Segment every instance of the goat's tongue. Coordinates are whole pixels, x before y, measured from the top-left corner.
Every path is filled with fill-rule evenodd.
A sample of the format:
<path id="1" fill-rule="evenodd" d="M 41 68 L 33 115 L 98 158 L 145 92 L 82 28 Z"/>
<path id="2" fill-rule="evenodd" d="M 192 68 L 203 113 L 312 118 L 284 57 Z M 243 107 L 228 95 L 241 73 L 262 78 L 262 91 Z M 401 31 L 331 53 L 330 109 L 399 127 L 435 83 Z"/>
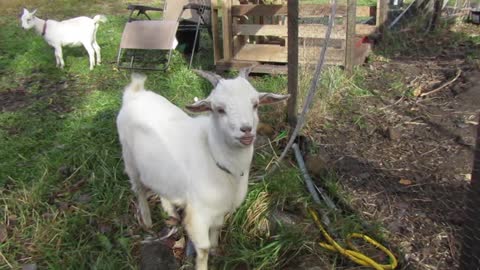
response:
<path id="1" fill-rule="evenodd" d="M 251 145 L 254 139 L 254 137 L 252 136 L 248 136 L 250 137 L 244 137 L 240 138 L 240 142 L 243 144 L 249 146 L 247 145 Z"/>

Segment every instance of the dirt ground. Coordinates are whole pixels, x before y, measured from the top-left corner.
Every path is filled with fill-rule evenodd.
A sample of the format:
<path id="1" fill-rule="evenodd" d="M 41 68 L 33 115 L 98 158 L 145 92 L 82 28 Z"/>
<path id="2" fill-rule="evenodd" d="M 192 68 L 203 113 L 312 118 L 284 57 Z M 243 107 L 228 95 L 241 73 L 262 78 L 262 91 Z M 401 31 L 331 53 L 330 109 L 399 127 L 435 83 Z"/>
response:
<path id="1" fill-rule="evenodd" d="M 390 241 L 389 245 L 399 249 L 400 269 L 456 269 L 458 265 L 463 218 L 464 196 L 470 180 L 475 138 L 475 127 L 478 123 L 478 115 L 480 107 L 480 70 L 455 48 L 455 54 L 446 48 L 443 54 L 435 56 L 398 57 L 386 62 L 375 62 L 367 65 L 371 70 L 365 82 L 374 95 L 365 99 L 355 112 L 361 121 L 354 123 L 337 119 L 332 123 L 334 129 L 320 130 L 310 136 L 320 147 L 319 156 L 339 173 L 342 187 L 351 195 L 353 207 L 364 219 L 382 224 L 386 229 L 385 234 Z M 393 74 L 400 74 L 403 82 L 417 95 L 442 88 L 423 97 L 401 96 L 390 93 L 388 77 Z"/>

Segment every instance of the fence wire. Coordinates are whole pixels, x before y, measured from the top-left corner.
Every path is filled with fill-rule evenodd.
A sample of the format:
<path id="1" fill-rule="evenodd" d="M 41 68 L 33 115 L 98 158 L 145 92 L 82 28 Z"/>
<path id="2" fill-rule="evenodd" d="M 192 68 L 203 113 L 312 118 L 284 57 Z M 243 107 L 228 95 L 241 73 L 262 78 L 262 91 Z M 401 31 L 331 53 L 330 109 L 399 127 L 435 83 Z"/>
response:
<path id="1" fill-rule="evenodd" d="M 463 238 L 462 253 L 460 261 L 461 270 L 476 270 L 480 269 L 480 125 L 477 125 L 476 150 L 475 151 L 472 178 L 466 197 L 465 222 L 463 232 Z"/>

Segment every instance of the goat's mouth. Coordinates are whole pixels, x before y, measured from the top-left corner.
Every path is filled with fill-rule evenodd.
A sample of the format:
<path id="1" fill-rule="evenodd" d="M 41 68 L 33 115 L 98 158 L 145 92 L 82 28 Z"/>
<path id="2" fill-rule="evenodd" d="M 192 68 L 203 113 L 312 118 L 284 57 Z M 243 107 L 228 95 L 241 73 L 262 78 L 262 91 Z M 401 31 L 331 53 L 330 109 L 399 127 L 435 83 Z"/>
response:
<path id="1" fill-rule="evenodd" d="M 252 144 L 255 138 L 255 136 L 253 135 L 247 135 L 243 136 L 238 138 L 238 139 L 240 143 L 246 146 L 248 146 Z"/>

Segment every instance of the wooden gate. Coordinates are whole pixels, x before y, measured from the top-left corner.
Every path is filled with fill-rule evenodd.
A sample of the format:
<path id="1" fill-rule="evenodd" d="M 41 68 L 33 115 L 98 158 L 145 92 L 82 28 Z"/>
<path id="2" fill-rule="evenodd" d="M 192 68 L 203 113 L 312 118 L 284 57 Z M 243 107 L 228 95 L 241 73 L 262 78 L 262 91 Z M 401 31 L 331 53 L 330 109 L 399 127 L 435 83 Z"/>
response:
<path id="1" fill-rule="evenodd" d="M 287 54 L 288 48 L 287 5 L 283 3 L 279 4 L 253 4 L 249 1 L 222 0 L 222 29 L 223 43 L 219 43 L 219 30 L 217 26 L 213 26 L 214 40 L 215 60 L 217 71 L 222 71 L 257 64 L 253 72 L 266 73 L 286 73 Z M 355 31 L 351 37 L 347 36 L 347 29 L 348 15 L 357 18 L 377 17 L 376 13 L 377 7 L 338 5 L 336 15 L 336 24 L 332 32 L 330 46 L 327 51 L 326 64 L 335 65 L 350 65 L 349 61 L 353 61 L 345 52 L 348 44 L 354 44 L 357 37 L 369 36 L 375 34 L 378 28 L 374 25 L 360 24 L 355 24 Z M 328 4 L 301 4 L 299 14 L 299 60 L 301 64 L 316 62 L 321 48 L 327 27 L 326 23 L 332 7 Z M 218 16 L 215 12 L 212 19 L 218 21 Z M 379 0 L 379 5 L 386 1 Z M 220 58 L 220 52 L 224 54 Z"/>

